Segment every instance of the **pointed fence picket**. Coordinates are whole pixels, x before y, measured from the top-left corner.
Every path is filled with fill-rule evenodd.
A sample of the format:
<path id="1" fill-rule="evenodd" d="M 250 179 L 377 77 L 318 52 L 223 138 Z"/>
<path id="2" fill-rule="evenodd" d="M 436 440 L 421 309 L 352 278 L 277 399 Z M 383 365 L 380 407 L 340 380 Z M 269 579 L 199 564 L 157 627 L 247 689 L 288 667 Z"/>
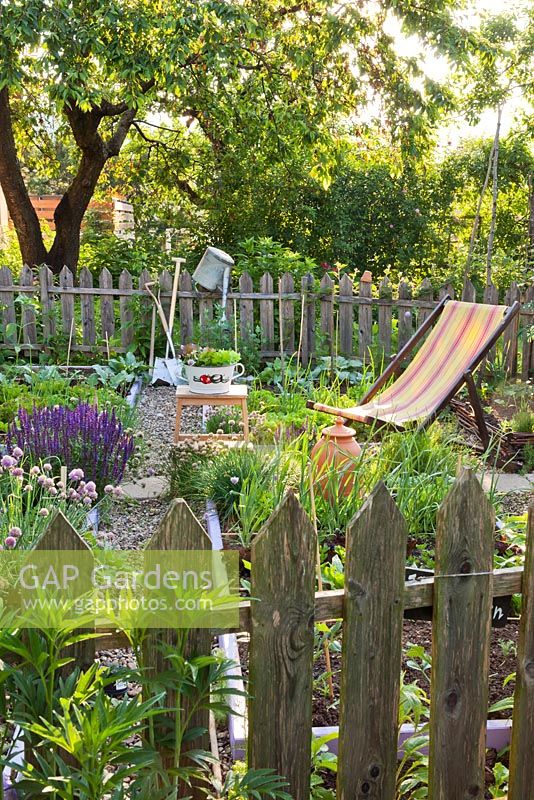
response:
<path id="1" fill-rule="evenodd" d="M 490 630 L 492 598 L 523 592 L 511 753 L 509 800 L 526 800 L 534 784 L 534 761 L 531 757 L 534 717 L 534 508 L 530 512 L 527 530 L 525 567 L 492 572 L 494 513 L 476 477 L 467 469 L 459 476 L 439 510 L 436 538 L 436 578 L 404 583 L 407 525 L 383 483 L 377 486 L 349 526 L 346 538 L 345 590 L 315 592 L 316 536 L 313 525 L 293 494 L 289 492 L 252 543 L 251 600 L 241 601 L 239 629 L 249 632 L 248 766 L 273 770 L 287 779 L 293 800 L 310 800 L 310 742 L 312 717 L 314 622 L 343 620 L 343 636 L 337 791 L 338 800 L 396 800 L 398 717 L 403 615 L 410 609 L 433 608 L 431 699 L 429 735 L 429 799 L 483 797 Z M 209 538 L 184 501 L 174 501 L 147 547 L 158 550 L 207 550 L 212 547 Z M 87 546 L 59 512 L 38 544 L 46 550 L 80 549 Z M 169 668 L 160 645 L 176 641 L 174 630 L 149 631 L 144 648 L 145 667 L 156 674 Z M 208 654 L 213 643 L 210 630 L 191 630 L 188 654 Z M 200 708 L 193 722 L 207 733 L 190 743 L 192 747 L 208 746 L 208 713 Z M 83 646 L 124 646 L 125 639 L 113 631 Z M 176 713 L 177 699 L 170 691 L 165 700 L 170 715 Z M 164 763 L 173 767 L 173 753 L 162 751 Z M 194 786 L 186 792 L 200 799 L 202 786 Z M 94 653 L 80 654 L 84 663 Z"/>
<path id="2" fill-rule="evenodd" d="M 435 296 L 428 278 L 415 288 L 402 280 L 395 295 L 387 276 L 374 288 L 370 272 L 364 272 L 357 285 L 346 273 L 338 279 L 326 273 L 320 282 L 308 274 L 298 284 L 288 272 L 275 281 L 268 272 L 262 276 L 257 287 L 248 273 L 241 274 L 237 290 L 228 293 L 227 316 L 233 339 L 258 344 L 261 358 L 297 356 L 300 363 L 306 365 L 320 353 L 333 357 L 337 354 L 347 357 L 357 355 L 363 360 L 387 361 L 409 340 L 416 328 L 425 321 L 439 300 L 446 294 L 455 297 L 452 285 L 443 286 Z M 145 283 L 156 279 L 145 270 L 135 280 L 127 270 L 123 270 L 114 288 L 112 274 L 105 267 L 97 277 L 84 268 L 76 281 L 66 266 L 57 277 L 44 265 L 37 272 L 25 266 L 16 282 L 7 267 L 0 267 L 0 318 L 4 328 L 0 349 L 22 346 L 25 351 L 45 349 L 53 345 L 57 327 L 70 342 L 70 350 L 93 353 L 134 349 L 137 345 L 136 330 L 142 331 L 143 342 L 149 336 L 153 311 L 151 299 L 144 288 Z M 500 298 L 494 285 L 485 288 L 483 299 L 486 303 L 512 303 L 516 298 L 522 302 L 521 313 L 507 329 L 497 348 L 503 352 L 507 374 L 525 379 L 534 376 L 534 342 L 529 331 L 534 324 L 534 285 L 520 292 L 517 284 L 512 284 L 505 297 Z M 185 269 L 181 274 L 177 298 L 174 340 L 181 344 L 197 341 L 216 317 L 215 311 L 221 300 L 220 294 L 200 291 L 193 287 L 191 275 Z M 155 289 L 160 292 L 163 309 L 167 319 L 170 311 L 173 277 L 167 269 L 157 276 Z M 475 302 L 475 287 L 468 280 L 463 287 L 462 300 Z M 495 347 L 485 361 L 484 368 L 495 359 Z"/>

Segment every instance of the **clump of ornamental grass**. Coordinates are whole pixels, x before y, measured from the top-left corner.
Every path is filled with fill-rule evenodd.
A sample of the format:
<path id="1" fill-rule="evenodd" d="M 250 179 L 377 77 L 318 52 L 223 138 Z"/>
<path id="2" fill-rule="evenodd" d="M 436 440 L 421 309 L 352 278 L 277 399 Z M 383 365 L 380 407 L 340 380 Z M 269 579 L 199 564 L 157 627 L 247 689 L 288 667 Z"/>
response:
<path id="1" fill-rule="evenodd" d="M 25 458 L 25 453 L 17 446 L 0 458 L 0 549 L 30 549 L 41 536 L 56 511 L 60 510 L 78 532 L 87 530 L 87 516 L 89 511 L 101 500 L 95 482 L 84 480 L 84 471 L 80 468 L 73 468 L 64 480 L 56 474 L 53 463 L 47 461 L 37 464 Z M 120 493 L 120 489 L 109 484 L 104 488 L 104 495 L 116 495 Z"/>
<path id="2" fill-rule="evenodd" d="M 198 502 L 206 499 L 205 491 L 198 479 L 199 470 L 212 463 L 217 456 L 225 449 L 224 444 L 215 440 L 183 440 L 173 445 L 170 451 L 165 471 L 169 481 L 169 496 L 183 498 L 189 502 Z"/>
<path id="3" fill-rule="evenodd" d="M 81 403 L 73 409 L 63 406 L 56 406 L 52 408 L 34 408 L 30 411 L 19 409 L 17 418 L 9 427 L 7 437 L 8 447 L 22 449 L 26 458 L 36 464 L 55 458 L 62 464 L 70 468 L 75 466 L 81 469 L 86 477 L 95 483 L 99 492 L 108 484 L 118 484 L 122 479 L 127 465 L 135 450 L 135 440 L 133 434 L 124 428 L 114 411 L 99 411 L 97 406 L 87 403 Z"/>

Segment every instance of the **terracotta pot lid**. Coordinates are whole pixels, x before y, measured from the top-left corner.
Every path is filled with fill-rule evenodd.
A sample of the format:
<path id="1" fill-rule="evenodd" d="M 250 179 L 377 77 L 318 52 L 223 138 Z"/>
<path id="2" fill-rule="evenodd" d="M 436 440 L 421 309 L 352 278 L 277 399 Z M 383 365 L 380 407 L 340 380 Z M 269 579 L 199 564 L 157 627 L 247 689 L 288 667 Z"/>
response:
<path id="1" fill-rule="evenodd" d="M 338 416 L 335 421 L 335 424 L 322 430 L 322 436 L 326 438 L 352 438 L 356 435 L 354 429 L 344 425 L 342 417 Z"/>

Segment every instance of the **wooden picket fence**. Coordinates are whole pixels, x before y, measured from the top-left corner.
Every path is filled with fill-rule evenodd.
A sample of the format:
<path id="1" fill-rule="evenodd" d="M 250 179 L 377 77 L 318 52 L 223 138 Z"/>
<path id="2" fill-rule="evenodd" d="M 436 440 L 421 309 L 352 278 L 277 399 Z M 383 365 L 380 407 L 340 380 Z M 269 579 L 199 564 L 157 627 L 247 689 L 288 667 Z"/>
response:
<path id="1" fill-rule="evenodd" d="M 248 340 L 260 349 L 262 359 L 297 353 L 301 363 L 305 365 L 316 355 L 318 346 L 328 355 L 356 356 L 366 361 L 373 352 L 390 360 L 393 344 L 399 351 L 446 293 L 454 297 L 453 286 L 444 286 L 435 298 L 430 280 L 423 281 L 416 294 L 405 280 L 399 284 L 397 297 L 393 297 L 390 281 L 384 277 L 373 296 L 371 273 L 365 272 L 357 285 L 345 274 L 336 282 L 326 273 L 318 288 L 311 274 L 304 276 L 298 286 L 290 273 L 283 274 L 277 285 L 269 273 L 264 273 L 257 290 L 247 272 L 239 278 L 239 290 L 229 292 L 227 313 L 236 344 Z M 0 348 L 11 348 L 18 343 L 27 351 L 45 349 L 61 336 L 69 340 L 69 350 L 93 353 L 113 350 L 123 352 L 134 347 L 135 327 L 141 328 L 147 337 L 153 323 L 153 307 L 144 286 L 152 277 L 146 269 L 135 279 L 124 269 L 115 288 L 110 272 L 104 267 L 96 282 L 88 269 L 81 269 L 76 285 L 72 272 L 64 267 L 57 279 L 47 266 L 42 266 L 37 274 L 25 265 L 16 284 L 8 267 L 0 267 L 0 318 L 3 322 Z M 534 342 L 528 340 L 527 330 L 534 322 L 534 284 L 521 294 L 516 284 L 512 284 L 502 301 L 508 305 L 519 299 L 523 303 L 520 316 L 510 325 L 503 338 L 507 374 L 525 379 L 534 373 Z M 190 342 L 214 319 L 216 304 L 220 304 L 220 296 L 194 290 L 190 273 L 183 271 L 180 278 L 175 328 L 177 341 L 183 344 Z M 157 276 L 164 309 L 168 317 L 173 276 L 165 269 Z M 484 293 L 484 303 L 498 303 L 499 297 L 496 288 L 490 285 Z M 469 281 L 463 289 L 462 300 L 475 302 L 475 288 Z M 133 302 L 140 304 L 134 314 Z"/>
<path id="2" fill-rule="evenodd" d="M 428 797 L 437 800 L 460 800 L 484 797 L 485 748 L 488 701 L 490 627 L 493 598 L 523 592 L 511 750 L 509 800 L 528 800 L 534 785 L 534 565 L 534 508 L 529 516 L 525 567 L 493 571 L 495 516 L 478 480 L 466 469 L 456 481 L 438 513 L 435 579 L 405 583 L 407 525 L 383 483 L 378 485 L 348 528 L 344 590 L 315 592 L 317 543 L 313 524 L 290 492 L 252 543 L 251 601 L 241 601 L 239 630 L 249 632 L 248 764 L 254 768 L 270 768 L 287 778 L 293 800 L 309 800 L 314 638 L 314 622 L 343 619 L 337 790 L 338 800 L 371 799 L 395 800 L 403 614 L 410 609 L 433 608 L 433 618 Z M 183 500 L 174 501 L 147 547 L 159 550 L 211 549 L 209 537 Z M 43 549 L 76 549 L 86 546 L 62 516 L 56 516 L 40 543 Z M 107 649 L 127 643 L 124 635 L 113 631 L 84 645 L 83 661 L 92 660 L 95 646 Z M 163 669 L 162 655 L 154 644 L 173 637 L 173 631 L 152 632 L 145 655 L 154 671 Z M 213 639 L 207 630 L 192 630 L 189 643 L 191 654 L 209 654 Z M 194 724 L 209 729 L 208 711 L 199 710 Z M 177 698 L 168 697 L 170 709 Z"/>

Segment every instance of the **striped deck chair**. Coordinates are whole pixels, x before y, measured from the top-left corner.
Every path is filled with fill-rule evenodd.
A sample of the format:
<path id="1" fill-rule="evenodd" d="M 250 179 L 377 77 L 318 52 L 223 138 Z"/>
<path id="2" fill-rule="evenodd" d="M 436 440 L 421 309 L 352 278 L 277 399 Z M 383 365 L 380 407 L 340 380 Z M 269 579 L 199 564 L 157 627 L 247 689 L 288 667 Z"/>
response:
<path id="1" fill-rule="evenodd" d="M 465 382 L 467 385 L 481 439 L 486 448 L 489 443 L 489 435 L 485 424 L 483 411 L 473 378 L 474 371 L 519 311 L 519 303 L 514 303 L 511 307 L 479 304 L 455 301 L 446 296 L 363 397 L 360 405 L 347 408 L 338 408 L 311 401 L 307 404 L 310 408 L 368 424 L 382 423 L 401 430 L 413 424 L 427 427 L 447 405 Z M 406 370 L 401 374 L 402 361 L 435 325 Z M 391 385 L 383 389 L 392 377 L 398 377 Z"/>

